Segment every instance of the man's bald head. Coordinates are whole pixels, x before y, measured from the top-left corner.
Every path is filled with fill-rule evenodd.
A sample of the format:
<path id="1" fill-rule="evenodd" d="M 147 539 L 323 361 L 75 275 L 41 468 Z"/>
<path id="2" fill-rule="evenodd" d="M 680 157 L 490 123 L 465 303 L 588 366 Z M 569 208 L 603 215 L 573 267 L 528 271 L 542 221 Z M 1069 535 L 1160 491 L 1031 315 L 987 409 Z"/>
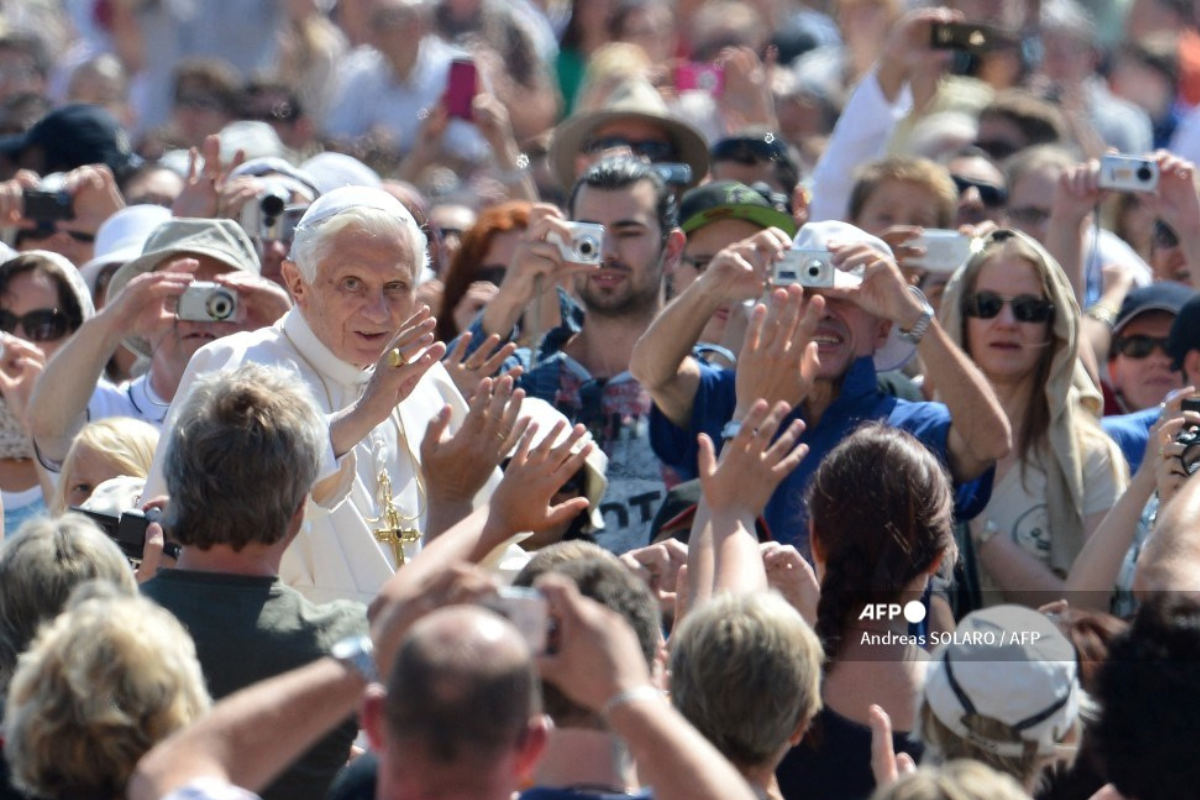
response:
<path id="1" fill-rule="evenodd" d="M 1142 598 L 1149 593 L 1167 591 L 1200 594 L 1200 525 L 1196 524 L 1200 516 L 1200 480 L 1189 479 L 1170 502 L 1160 509 L 1155 530 L 1147 540 L 1138 559 L 1134 585 L 1135 592 Z"/>
<path id="2" fill-rule="evenodd" d="M 453 606 L 434 612 L 414 625 L 400 646 L 389 681 L 384 714 L 390 737 L 404 748 L 414 745 L 433 761 L 445 765 L 489 761 L 514 748 L 527 733 L 531 720 L 540 714 L 541 702 L 538 678 L 531 655 L 515 627 L 491 611 L 472 606 Z"/>

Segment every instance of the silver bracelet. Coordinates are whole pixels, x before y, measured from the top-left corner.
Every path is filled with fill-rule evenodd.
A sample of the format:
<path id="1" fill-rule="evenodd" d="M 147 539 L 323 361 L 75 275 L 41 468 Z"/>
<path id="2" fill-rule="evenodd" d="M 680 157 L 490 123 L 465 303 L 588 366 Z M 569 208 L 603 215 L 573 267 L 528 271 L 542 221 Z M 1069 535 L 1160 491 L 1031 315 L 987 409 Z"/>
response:
<path id="1" fill-rule="evenodd" d="M 601 716 L 606 719 L 610 717 L 613 711 L 621 706 L 644 699 L 662 699 L 663 693 L 658 689 L 650 685 L 641 685 L 616 694 L 605 703 L 601 711 Z"/>

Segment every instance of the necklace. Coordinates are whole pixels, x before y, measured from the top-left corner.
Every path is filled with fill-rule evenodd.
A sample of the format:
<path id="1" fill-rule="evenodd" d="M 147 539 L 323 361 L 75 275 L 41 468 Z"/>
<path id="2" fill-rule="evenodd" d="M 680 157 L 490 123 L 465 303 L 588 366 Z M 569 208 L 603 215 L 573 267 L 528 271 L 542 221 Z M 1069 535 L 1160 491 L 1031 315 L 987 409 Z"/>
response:
<path id="1" fill-rule="evenodd" d="M 413 452 L 397 407 L 389 411 L 389 419 L 396 428 L 397 451 L 401 449 L 401 444 L 412 465 L 417 494 L 417 512 L 411 516 L 403 515 L 394 500 L 392 480 L 386 466 L 385 444 L 379 441 L 373 449 L 377 471 L 375 478 L 376 486 L 375 502 L 381 513 L 376 517 L 363 517 L 367 523 L 380 526 L 371 531 L 376 542 L 390 546 L 397 570 L 406 564 L 404 545 L 419 542 L 422 538 L 420 530 L 415 525 L 426 513 L 427 497 L 419 462 Z M 282 333 L 292 348 L 319 380 L 331 414 L 335 411 L 332 394 L 322 373 L 297 345 L 285 329 L 281 328 Z"/>

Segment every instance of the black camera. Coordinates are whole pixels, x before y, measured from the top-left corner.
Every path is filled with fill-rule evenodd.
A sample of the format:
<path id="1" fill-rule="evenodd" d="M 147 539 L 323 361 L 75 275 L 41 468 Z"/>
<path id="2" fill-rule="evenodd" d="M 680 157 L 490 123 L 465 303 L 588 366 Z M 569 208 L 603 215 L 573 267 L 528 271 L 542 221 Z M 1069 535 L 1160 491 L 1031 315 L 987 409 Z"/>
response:
<path id="1" fill-rule="evenodd" d="M 88 517 L 107 535 L 115 542 L 129 560 L 139 564 L 143 560 L 146 531 L 150 522 L 159 522 L 161 518 L 161 511 L 155 508 L 144 511 L 130 510 L 120 514 L 114 514 L 73 507 L 70 510 Z M 179 545 L 174 543 L 165 543 L 164 554 L 172 558 L 178 558 L 181 549 Z"/>
<path id="2" fill-rule="evenodd" d="M 1184 447 L 1183 452 L 1179 454 L 1178 458 L 1185 473 L 1190 476 L 1200 468 L 1200 427 L 1191 426 L 1183 429 L 1176 437 L 1175 441 Z M 1200 398 L 1190 398 L 1182 401 L 1180 410 L 1200 412 Z"/>

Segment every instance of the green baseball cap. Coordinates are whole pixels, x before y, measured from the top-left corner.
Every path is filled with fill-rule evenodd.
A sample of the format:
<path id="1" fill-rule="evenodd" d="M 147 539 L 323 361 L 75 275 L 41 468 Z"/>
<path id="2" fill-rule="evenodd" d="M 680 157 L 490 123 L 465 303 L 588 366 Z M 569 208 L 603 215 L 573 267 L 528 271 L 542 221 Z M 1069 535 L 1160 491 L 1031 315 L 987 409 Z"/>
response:
<path id="1" fill-rule="evenodd" d="M 737 181 L 714 181 L 693 189 L 684 194 L 680 204 L 679 217 L 683 221 L 681 227 L 686 234 L 712 223 L 725 219 L 743 219 L 765 228 L 774 227 L 781 229 L 790 236 L 794 236 L 798 227 L 790 214 L 773 206 L 761 193 Z"/>

